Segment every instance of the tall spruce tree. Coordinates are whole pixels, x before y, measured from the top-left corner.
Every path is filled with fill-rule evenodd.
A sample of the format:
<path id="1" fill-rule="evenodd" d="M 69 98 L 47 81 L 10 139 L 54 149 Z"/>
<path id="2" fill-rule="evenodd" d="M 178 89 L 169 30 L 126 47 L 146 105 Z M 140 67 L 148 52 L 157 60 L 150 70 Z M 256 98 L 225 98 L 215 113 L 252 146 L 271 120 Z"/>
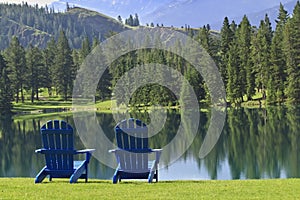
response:
<path id="1" fill-rule="evenodd" d="M 251 26 L 249 21 L 246 15 L 245 15 L 242 20 L 238 28 L 237 33 L 237 37 L 238 51 L 235 53 L 238 53 L 239 57 L 240 66 L 239 77 L 239 83 L 241 87 L 240 97 L 243 102 L 243 95 L 246 94 L 248 100 L 252 98 L 253 94 L 255 93 L 254 86 L 254 82 L 253 71 L 252 67 L 250 54 L 251 38 Z"/>
<path id="2" fill-rule="evenodd" d="M 3 57 L 0 52 L 0 115 L 4 115 L 11 114 L 12 105 L 13 95 L 11 88 L 10 89 L 11 83 L 8 76 L 8 68 L 5 61 Z"/>
<path id="3" fill-rule="evenodd" d="M 64 100 L 68 100 L 68 96 L 70 95 L 72 91 L 73 81 L 75 76 L 74 73 L 75 73 L 73 68 L 72 70 L 73 65 L 72 52 L 69 45 L 68 40 L 64 32 L 65 31 L 61 31 L 57 43 L 57 53 L 55 59 L 55 73 L 52 75 L 55 77 L 54 82 L 55 85 L 58 93 L 62 95 Z"/>
<path id="4" fill-rule="evenodd" d="M 47 46 L 43 51 L 43 64 L 44 66 L 42 70 L 42 76 L 43 76 L 41 84 L 42 84 L 42 87 L 44 87 L 48 89 L 48 92 L 49 96 L 52 96 L 52 89 L 55 77 L 55 66 L 56 48 L 56 43 L 54 39 L 55 38 L 51 38 L 49 42 L 48 41 Z"/>
<path id="5" fill-rule="evenodd" d="M 298 102 L 299 102 L 300 98 L 300 3 L 298 0 L 294 9 L 292 18 L 289 19 L 285 27 L 284 34 L 284 44 L 286 55 L 287 67 L 286 71 L 287 73 L 287 77 L 285 89 L 286 96 L 289 102 L 293 103 Z"/>
<path id="6" fill-rule="evenodd" d="M 284 99 L 284 84 L 286 77 L 285 70 L 286 72 L 286 62 L 284 52 L 284 45 L 283 41 L 284 36 L 283 35 L 284 27 L 288 19 L 288 14 L 283 5 L 281 4 L 280 3 L 279 14 L 276 21 L 276 27 L 272 41 L 271 48 L 271 66 L 269 74 L 271 74 L 270 75 L 267 87 L 268 93 L 267 98 L 267 102 L 270 103 L 282 103 Z"/>
<path id="7" fill-rule="evenodd" d="M 252 44 L 252 58 L 255 74 L 255 80 L 256 86 L 258 89 L 262 94 L 264 101 L 266 98 L 266 94 L 267 86 L 269 78 L 269 73 L 271 64 L 270 51 L 272 36 L 272 30 L 271 30 L 268 18 L 267 16 L 266 19 L 261 21 L 259 28 L 256 35 L 253 39 Z"/>
<path id="8" fill-rule="evenodd" d="M 84 37 L 86 38 L 82 41 L 82 45 L 80 51 L 80 60 L 79 58 L 80 63 L 82 63 L 86 57 L 91 51 L 91 47 L 90 42 L 88 37 Z"/>
<path id="9" fill-rule="evenodd" d="M 13 37 L 10 43 L 8 48 L 6 49 L 5 56 L 9 70 L 12 73 L 9 73 L 9 77 L 11 81 L 12 85 L 12 90 L 14 91 L 15 95 L 15 99 L 16 103 L 18 103 L 20 99 L 19 95 L 21 92 L 21 101 L 24 102 L 24 87 L 26 80 L 26 72 L 27 74 L 25 55 L 25 51 L 21 44 L 20 43 L 18 38 L 17 37 Z"/>
<path id="10" fill-rule="evenodd" d="M 28 80 L 27 85 L 28 87 L 31 91 L 31 102 L 34 102 L 34 98 L 36 95 L 36 99 L 39 100 L 39 88 L 43 85 L 40 83 L 42 83 L 44 76 L 42 76 L 43 62 L 42 51 L 41 53 L 40 49 L 31 45 L 30 46 L 26 52 L 26 63 L 28 71 Z"/>
<path id="11" fill-rule="evenodd" d="M 219 66 L 219 69 L 225 85 L 227 85 L 228 74 L 227 73 L 227 65 L 229 57 L 229 53 L 230 45 L 232 42 L 234 34 L 230 26 L 229 21 L 227 17 L 225 17 L 221 31 L 221 37 L 220 52 L 219 52 L 221 56 L 221 62 Z"/>
<path id="12" fill-rule="evenodd" d="M 226 89 L 227 95 L 227 100 L 229 100 L 231 104 L 232 103 L 240 103 L 241 99 L 241 95 L 242 87 L 239 76 L 240 76 L 241 69 L 239 68 L 241 67 L 239 57 L 237 53 L 238 51 L 238 46 L 237 41 L 235 38 L 231 44 L 230 44 L 228 61 L 227 65 L 228 81 Z"/>
<path id="13" fill-rule="evenodd" d="M 97 38 L 93 38 L 93 40 L 91 50 L 92 50 L 97 47 L 100 43 L 99 39 Z"/>
<path id="14" fill-rule="evenodd" d="M 139 18 L 137 14 L 135 14 L 135 16 L 133 20 L 133 26 L 139 26 L 140 25 Z"/>
<path id="15" fill-rule="evenodd" d="M 211 41 L 209 35 L 209 29 L 204 25 L 200 30 L 198 36 L 198 38 L 202 47 L 203 48 L 210 54 Z"/>

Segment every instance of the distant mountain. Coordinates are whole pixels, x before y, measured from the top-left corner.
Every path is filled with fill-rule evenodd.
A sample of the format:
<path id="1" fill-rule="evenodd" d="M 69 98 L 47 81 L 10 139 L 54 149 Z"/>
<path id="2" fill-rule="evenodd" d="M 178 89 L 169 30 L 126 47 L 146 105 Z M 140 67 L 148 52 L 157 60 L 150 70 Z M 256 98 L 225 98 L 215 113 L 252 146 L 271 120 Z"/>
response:
<path id="1" fill-rule="evenodd" d="M 266 14 L 267 14 L 270 19 L 273 28 L 277 27 L 276 26 L 276 22 L 275 21 L 277 18 L 278 17 L 279 5 L 278 5 L 271 8 L 263 10 L 259 12 L 256 12 L 247 14 L 248 19 L 249 17 L 250 22 L 252 25 L 256 25 L 258 27 L 260 23 L 260 21 L 264 19 Z M 291 15 L 296 4 L 297 0 L 295 0 L 284 4 L 285 11 L 286 9 L 290 15 Z M 233 20 L 238 23 L 240 22 L 243 16 L 237 16 L 239 17 L 234 17 L 230 19 Z M 214 27 L 218 27 L 219 29 L 222 25 L 222 22 L 220 20 L 219 22 L 212 25 Z"/>
<path id="2" fill-rule="evenodd" d="M 206 24 L 211 24 L 213 29 L 219 29 L 222 24 L 218 24 L 218 22 L 222 21 L 226 16 L 230 18 L 238 18 L 245 14 L 254 13 L 258 13 L 267 9 L 277 6 L 281 3 L 287 3 L 292 0 L 253 0 L 249 1 L 233 0 L 192 0 L 178 1 L 173 1 L 159 8 L 153 12 L 144 16 L 144 20 L 148 21 L 152 21 L 155 23 L 162 23 L 168 26 L 172 25 L 175 26 L 183 26 L 187 24 L 193 27 L 201 27 Z M 296 1 L 292 1 L 293 3 Z"/>
<path id="3" fill-rule="evenodd" d="M 54 7 L 64 10 L 66 7 L 66 2 L 68 2 L 70 6 L 76 5 L 98 11 L 107 15 L 117 18 L 118 15 L 121 15 L 123 19 L 128 17 L 131 14 L 138 14 L 142 23 L 164 24 L 166 26 L 173 26 L 178 27 L 185 26 L 186 24 L 196 28 L 201 27 L 206 24 L 211 24 L 212 28 L 219 30 L 222 24 L 222 22 L 225 16 L 238 21 L 246 14 L 254 25 L 258 25 L 260 20 L 263 19 L 266 12 L 270 14 L 272 20 L 276 18 L 277 13 L 280 2 L 288 6 L 295 5 L 296 0 L 159 0 L 161 1 L 153 0 L 114 0 L 110 1 L 106 0 L 60 0 L 53 3 Z"/>
<path id="4" fill-rule="evenodd" d="M 120 15 L 123 19 L 128 18 L 130 14 L 134 14 L 136 13 L 140 15 L 144 15 L 153 12 L 153 11 L 161 6 L 166 4 L 172 1 L 173 0 L 158 0 L 160 1 L 154 0 L 58 0 L 60 1 L 53 2 L 52 5 L 53 6 L 57 9 L 63 10 L 66 8 L 66 4 L 67 2 L 70 6 L 74 6 L 73 5 L 86 8 L 100 12 L 115 18 Z"/>
<path id="5" fill-rule="evenodd" d="M 101 40 L 105 39 L 112 32 L 116 32 L 118 33 L 128 29 L 128 28 L 114 19 L 96 12 L 81 8 L 73 8 L 63 13 L 56 13 L 51 9 L 40 8 L 27 5 L 27 4 L 20 5 L 12 4 L 14 5 L 0 4 L 0 49 L 6 48 L 11 40 L 12 36 L 17 36 L 24 47 L 26 47 L 30 44 L 36 45 L 40 47 L 44 47 L 51 37 L 58 38 L 60 30 L 64 30 L 72 48 L 80 48 L 83 37 L 89 37 L 92 42 L 93 37 Z"/>

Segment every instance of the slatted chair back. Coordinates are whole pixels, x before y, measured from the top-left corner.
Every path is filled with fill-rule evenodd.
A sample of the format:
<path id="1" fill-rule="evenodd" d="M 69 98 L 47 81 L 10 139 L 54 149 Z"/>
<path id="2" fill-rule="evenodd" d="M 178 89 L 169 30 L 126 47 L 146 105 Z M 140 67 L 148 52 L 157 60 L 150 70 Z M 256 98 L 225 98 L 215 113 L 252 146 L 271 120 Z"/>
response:
<path id="1" fill-rule="evenodd" d="M 56 120 L 52 120 L 54 121 L 49 121 L 41 127 L 41 132 L 43 145 L 44 149 L 49 150 L 49 153 L 45 154 L 47 168 L 51 170 L 73 170 L 74 143 L 73 138 L 73 128 L 69 124 L 64 121 Z"/>
<path id="2" fill-rule="evenodd" d="M 115 128 L 116 139 L 118 148 L 125 150 L 120 152 L 118 156 L 120 167 L 123 171 L 134 172 L 140 173 L 141 172 L 148 171 L 148 155 L 149 151 L 148 144 L 148 129 L 146 125 L 140 120 L 131 118 L 122 121 L 117 124 Z"/>

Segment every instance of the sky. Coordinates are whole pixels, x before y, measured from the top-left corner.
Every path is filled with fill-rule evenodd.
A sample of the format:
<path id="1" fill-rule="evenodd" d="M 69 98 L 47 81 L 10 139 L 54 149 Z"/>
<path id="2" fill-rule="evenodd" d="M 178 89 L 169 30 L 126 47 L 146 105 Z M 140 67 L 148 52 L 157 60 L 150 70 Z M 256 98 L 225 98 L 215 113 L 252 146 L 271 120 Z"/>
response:
<path id="1" fill-rule="evenodd" d="M 38 4 L 40 6 L 49 5 L 53 2 L 57 1 L 59 0 L 0 0 L 0 3 L 12 3 L 21 4 L 23 2 L 27 2 L 29 4 Z"/>

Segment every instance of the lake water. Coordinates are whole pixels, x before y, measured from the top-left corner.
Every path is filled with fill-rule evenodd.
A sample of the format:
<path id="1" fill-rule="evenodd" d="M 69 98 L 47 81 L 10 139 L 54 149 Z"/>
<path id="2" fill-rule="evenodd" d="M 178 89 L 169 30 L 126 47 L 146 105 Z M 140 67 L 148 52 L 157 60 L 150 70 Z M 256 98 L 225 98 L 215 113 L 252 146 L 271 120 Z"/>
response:
<path id="1" fill-rule="evenodd" d="M 292 178 L 300 177 L 300 107 L 272 107 L 265 109 L 244 109 L 246 108 L 227 109 L 226 114 L 226 118 L 223 130 L 216 144 L 205 158 L 199 158 L 199 152 L 210 123 L 211 111 L 201 112 L 198 132 L 193 139 L 192 143 L 186 151 L 183 145 L 177 141 L 174 151 L 184 151 L 183 155 L 170 164 L 168 156 L 172 157 L 172 152 L 167 153 L 171 155 L 164 155 L 161 160 L 162 166 L 167 166 L 159 170 L 159 180 L 192 180 L 215 179 L 219 180 L 236 179 Z M 54 113 L 39 117 L 33 115 L 21 116 L 17 116 L 13 118 L 5 118 L 0 121 L 0 177 L 35 177 L 36 175 L 44 165 L 44 159 L 42 155 L 35 154 L 34 150 L 41 147 L 41 139 L 39 130 L 43 123 L 52 119 L 61 119 L 66 121 L 75 126 L 72 113 Z M 176 135 L 181 119 L 180 111 L 168 111 L 164 126 L 160 133 L 152 137 L 149 142 L 151 147 L 158 148 L 166 146 Z M 96 158 L 92 158 L 91 162 L 89 166 L 91 178 L 104 179 L 111 179 L 115 170 L 99 162 Z M 96 117 L 107 137 L 113 143 L 115 143 L 113 128 L 116 125 L 112 114 L 101 113 L 97 113 Z M 131 113 L 131 117 L 139 118 L 145 121 L 149 121 L 149 114 L 146 112 L 139 112 L 135 113 Z M 79 136 L 75 134 L 75 146 L 78 148 L 85 148 L 81 141 Z M 109 155 L 113 161 L 115 159 L 113 155 Z"/>

